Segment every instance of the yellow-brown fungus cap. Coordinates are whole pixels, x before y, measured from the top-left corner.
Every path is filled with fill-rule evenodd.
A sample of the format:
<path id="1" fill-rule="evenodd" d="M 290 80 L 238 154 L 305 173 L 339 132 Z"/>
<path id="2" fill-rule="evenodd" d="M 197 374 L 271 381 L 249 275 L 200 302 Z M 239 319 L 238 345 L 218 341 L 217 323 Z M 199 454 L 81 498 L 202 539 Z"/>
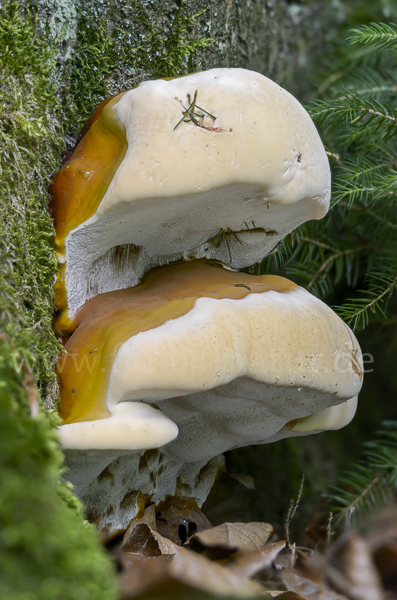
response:
<path id="1" fill-rule="evenodd" d="M 233 272 L 200 260 L 159 268 L 149 273 L 137 287 L 98 296 L 86 304 L 77 316 L 78 326 L 66 345 L 67 352 L 58 363 L 61 391 L 60 413 L 64 420 L 61 437 L 66 447 L 96 448 L 105 443 L 104 430 L 112 430 L 107 442 L 112 449 L 134 443 L 134 436 L 128 428 L 150 408 L 171 421 L 179 428 L 179 434 L 167 451 L 180 460 L 205 460 L 235 446 L 272 441 L 281 437 L 312 431 L 343 426 L 353 416 L 356 397 L 362 382 L 361 359 L 358 343 L 350 329 L 323 303 L 301 288 L 283 278 L 275 276 L 253 276 Z M 304 426 L 303 419 L 315 413 L 321 416 Z M 348 403 L 349 411 L 337 408 Z M 121 436 L 119 426 L 127 428 Z"/>

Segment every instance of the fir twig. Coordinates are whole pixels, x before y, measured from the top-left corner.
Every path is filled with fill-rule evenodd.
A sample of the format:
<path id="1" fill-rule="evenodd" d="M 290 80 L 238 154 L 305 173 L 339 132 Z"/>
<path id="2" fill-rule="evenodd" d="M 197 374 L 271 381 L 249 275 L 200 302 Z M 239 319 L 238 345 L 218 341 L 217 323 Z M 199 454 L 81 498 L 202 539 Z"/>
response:
<path id="1" fill-rule="evenodd" d="M 397 274 L 389 285 L 384 289 L 381 287 L 379 292 L 374 291 L 373 294 L 374 297 L 368 301 L 366 297 L 361 299 L 363 306 L 352 313 L 350 312 L 344 315 L 347 320 L 354 322 L 354 327 L 356 327 L 360 320 L 363 319 L 364 324 L 368 322 L 368 317 L 367 315 L 370 310 L 374 312 L 377 307 L 380 310 L 384 317 L 387 318 L 383 309 L 379 306 L 384 297 L 392 293 L 393 289 L 397 286 Z M 343 311 L 338 311 L 341 313 Z"/>
<path id="2" fill-rule="evenodd" d="M 346 250 L 336 252 L 326 259 L 319 267 L 317 271 L 307 286 L 309 290 L 315 283 L 320 275 L 329 267 L 331 263 L 335 261 L 339 258 L 346 256 L 350 254 L 359 253 L 372 247 L 373 247 L 373 244 L 368 244 L 363 246 L 354 248 L 350 248 Z"/>
<path id="3" fill-rule="evenodd" d="M 361 460 L 353 469 L 348 471 L 341 477 L 339 486 L 332 487 L 331 492 L 327 497 L 338 522 L 344 521 L 347 530 L 353 518 L 370 514 L 388 503 L 397 489 L 397 421 L 387 421 L 383 423 L 384 429 L 378 433 L 377 439 L 367 444 L 367 448 Z"/>
<path id="4" fill-rule="evenodd" d="M 348 39 L 349 43 L 358 47 L 362 47 L 371 45 L 377 48 L 390 48 L 395 49 L 397 41 L 397 25 L 393 23 L 388 24 L 382 23 L 372 23 L 368 26 L 364 25 L 359 28 L 361 29 L 353 29 L 352 34 Z"/>
<path id="5" fill-rule="evenodd" d="M 349 206 L 349 204 L 344 202 L 340 202 L 339 205 L 347 208 L 350 210 L 354 210 L 366 213 L 372 218 L 379 221 L 386 226 L 393 229 L 397 228 L 397 223 L 394 223 L 378 214 L 374 211 L 367 208 L 359 205 L 355 205 Z"/>
<path id="6" fill-rule="evenodd" d="M 318 88 L 325 95 L 318 98 L 309 107 L 310 113 L 323 132 L 329 157 L 333 159 L 333 183 L 331 204 L 332 208 L 326 218 L 314 226 L 310 222 L 301 228 L 301 232 L 284 243 L 287 273 L 303 279 L 312 293 L 338 301 L 338 314 L 355 326 L 364 326 L 381 316 L 387 321 L 395 310 L 395 297 L 397 269 L 397 250 L 395 240 L 397 224 L 397 72 L 395 58 L 397 54 L 397 25 L 372 25 L 353 31 L 350 41 L 356 49 L 351 54 L 344 45 L 339 63 L 331 66 L 332 72 Z M 392 52 L 384 53 L 386 47 Z"/>

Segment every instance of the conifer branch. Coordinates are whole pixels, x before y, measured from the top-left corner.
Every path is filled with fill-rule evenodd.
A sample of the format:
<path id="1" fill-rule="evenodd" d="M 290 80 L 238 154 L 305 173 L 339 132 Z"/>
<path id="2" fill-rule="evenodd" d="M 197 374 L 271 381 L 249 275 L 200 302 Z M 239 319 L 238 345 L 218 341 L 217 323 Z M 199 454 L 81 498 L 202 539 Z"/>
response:
<path id="1" fill-rule="evenodd" d="M 380 294 L 375 297 L 372 301 L 367 304 L 361 309 L 354 313 L 349 316 L 349 319 L 356 319 L 365 312 L 373 309 L 374 305 L 379 303 L 383 297 L 392 291 L 395 286 L 397 286 L 397 274 L 396 276 L 389 286 Z"/>
<path id="2" fill-rule="evenodd" d="M 366 207 L 359 205 L 355 205 L 349 206 L 348 202 L 339 202 L 339 206 L 353 210 L 363 212 L 368 215 L 372 218 L 377 220 L 386 226 L 393 229 L 397 229 L 397 223 L 394 223 Z"/>
<path id="3" fill-rule="evenodd" d="M 358 253 L 373 247 L 373 244 L 368 244 L 363 246 L 355 248 L 350 248 L 346 250 L 336 252 L 325 260 L 320 266 L 315 274 L 308 284 L 307 286 L 309 290 L 315 283 L 318 278 L 329 266 L 333 262 L 339 258 L 351 254 Z"/>
<path id="4" fill-rule="evenodd" d="M 395 242 L 395 231 L 397 227 L 397 170 L 396 166 L 397 144 L 397 74 L 395 58 L 397 54 L 397 25 L 373 24 L 353 31 L 350 41 L 357 50 L 352 54 L 343 48 L 332 72 L 318 88 L 323 95 L 312 102 L 308 111 L 324 133 L 329 158 L 337 159 L 333 165 L 332 209 L 324 220 L 315 227 L 308 223 L 296 237 L 298 245 L 291 244 L 290 255 L 286 263 L 286 271 L 306 280 L 308 289 L 324 298 L 329 294 L 340 294 L 336 286 L 343 282 L 339 289 L 351 288 L 354 293 L 340 300 L 338 314 L 355 326 L 365 326 L 380 315 L 386 320 L 392 316 L 389 306 L 395 311 L 395 297 L 397 269 L 397 254 Z M 393 50 L 389 55 L 381 52 L 380 47 Z"/>
<path id="5" fill-rule="evenodd" d="M 372 24 L 352 31 L 350 41 L 356 52 L 349 52 L 344 45 L 332 68 L 331 73 L 318 88 L 319 96 L 309 107 L 309 112 L 323 133 L 329 157 L 334 158 L 333 165 L 332 208 L 325 219 L 315 226 L 308 222 L 292 240 L 290 256 L 286 263 L 286 270 L 308 282 L 307 287 L 313 292 L 339 302 L 338 314 L 355 327 L 376 324 L 376 329 L 389 339 L 394 335 L 397 322 L 397 251 L 395 238 L 397 225 L 397 68 L 397 24 Z M 349 526 L 352 520 L 368 515 L 382 508 L 397 493 L 397 421 L 386 423 L 382 432 L 368 445 L 362 459 L 343 475 L 328 496 L 328 511 L 332 510 L 336 520 Z M 345 291 L 350 288 L 351 297 Z"/>
<path id="6" fill-rule="evenodd" d="M 362 25 L 359 29 L 353 29 L 352 34 L 348 39 L 351 45 L 355 45 L 356 47 L 373 46 L 378 49 L 381 48 L 395 48 L 397 40 L 397 25 L 392 23 L 388 24 L 382 23 L 372 23 L 368 26 Z"/>
<path id="7" fill-rule="evenodd" d="M 367 515 L 372 513 L 385 505 L 397 491 L 397 421 L 387 421 L 383 423 L 384 429 L 378 433 L 378 438 L 367 444 L 362 459 L 350 470 L 344 473 L 340 479 L 338 486 L 333 486 L 327 496 L 328 502 L 328 508 L 331 507 L 336 517 L 336 522 L 343 520 L 349 525 L 351 519 Z"/>

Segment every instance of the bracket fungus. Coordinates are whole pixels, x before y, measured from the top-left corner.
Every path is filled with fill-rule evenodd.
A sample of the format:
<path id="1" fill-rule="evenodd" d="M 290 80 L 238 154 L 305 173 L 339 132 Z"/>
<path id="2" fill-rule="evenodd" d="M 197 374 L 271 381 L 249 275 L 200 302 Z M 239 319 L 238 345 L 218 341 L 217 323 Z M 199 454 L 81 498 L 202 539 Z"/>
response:
<path id="1" fill-rule="evenodd" d="M 157 503 L 175 496 L 200 504 L 205 500 L 222 463 L 222 453 L 233 448 L 343 427 L 353 417 L 362 380 L 361 352 L 353 333 L 326 305 L 295 284 L 276 276 L 253 276 L 235 272 L 263 259 L 293 229 L 310 219 L 321 219 L 329 209 L 330 171 L 324 148 L 310 117 L 293 96 L 262 75 L 241 69 L 215 69 L 171 80 L 149 81 L 103 102 L 92 116 L 72 156 L 55 177 L 51 189 L 59 268 L 55 291 L 58 314 L 53 327 L 66 343 L 66 350 L 57 363 L 61 392 L 59 436 L 64 447 L 69 478 L 86 505 L 88 517 L 110 533 L 124 528 L 147 502 Z"/>
<path id="2" fill-rule="evenodd" d="M 343 427 L 353 417 L 362 380 L 362 365 L 360 348 L 351 330 L 329 307 L 295 284 L 279 276 L 253 276 L 226 270 L 220 265 L 198 260 L 187 263 L 179 263 L 152 270 L 137 287 L 102 294 L 86 303 L 77 316 L 76 328 L 66 345 L 67 352 L 58 363 L 61 392 L 60 412 L 65 422 L 60 429 L 60 438 L 66 450 L 70 479 L 101 527 L 123 529 L 136 512 L 134 502 L 126 509 L 126 499 L 140 491 L 157 503 L 167 496 L 180 494 L 204 501 L 216 474 L 216 457 L 225 451 L 247 445 L 271 442 L 281 438 Z"/>
<path id="3" fill-rule="evenodd" d="M 56 232 L 56 248 L 59 260 L 59 274 L 56 286 L 56 298 L 59 314 L 56 324 L 57 332 L 70 333 L 73 329 L 73 320 L 78 310 L 89 299 L 99 294 L 136 285 L 147 270 L 180 259 L 205 258 L 219 260 L 236 270 L 254 264 L 270 253 L 287 234 L 306 221 L 323 217 L 328 210 L 330 193 L 330 172 L 327 158 L 317 131 L 308 114 L 293 96 L 265 76 L 248 70 L 221 68 L 169 80 L 147 81 L 102 103 L 90 121 L 90 126 L 72 156 L 55 177 L 52 187 L 52 209 Z"/>

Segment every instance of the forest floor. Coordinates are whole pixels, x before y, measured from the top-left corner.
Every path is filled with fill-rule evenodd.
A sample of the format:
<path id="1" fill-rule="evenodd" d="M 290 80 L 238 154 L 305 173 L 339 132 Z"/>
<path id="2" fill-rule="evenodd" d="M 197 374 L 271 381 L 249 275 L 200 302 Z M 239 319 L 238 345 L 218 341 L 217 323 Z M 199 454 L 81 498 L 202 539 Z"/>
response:
<path id="1" fill-rule="evenodd" d="M 334 532 L 330 515 L 317 511 L 304 531 L 299 534 L 298 541 L 292 541 L 291 524 L 299 504 L 299 498 L 291 503 L 286 522 L 283 526 L 275 526 L 265 523 L 225 523 L 212 527 L 206 517 L 196 508 L 182 506 L 173 500 L 160 509 L 152 505 L 148 506 L 141 517 L 133 520 L 126 532 L 104 542 L 117 565 L 121 600 L 136 598 L 143 600 L 210 600 L 214 598 L 249 598 L 253 599 L 276 598 L 280 600 L 397 600 L 397 504 L 392 504 L 379 515 L 356 528 L 348 527 L 341 533 Z"/>

